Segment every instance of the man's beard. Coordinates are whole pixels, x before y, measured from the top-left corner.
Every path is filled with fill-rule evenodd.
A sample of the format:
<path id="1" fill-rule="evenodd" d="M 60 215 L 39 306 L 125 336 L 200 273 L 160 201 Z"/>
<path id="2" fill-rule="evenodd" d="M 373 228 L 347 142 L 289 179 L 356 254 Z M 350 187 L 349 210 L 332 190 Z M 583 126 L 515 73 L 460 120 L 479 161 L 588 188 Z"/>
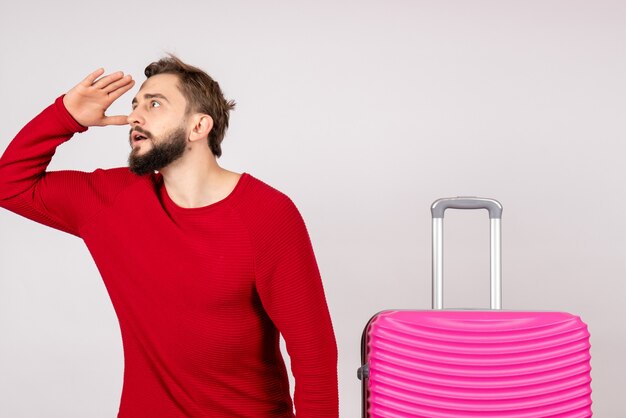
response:
<path id="1" fill-rule="evenodd" d="M 140 128 L 134 128 L 148 138 L 144 141 L 152 141 L 152 148 L 139 156 L 138 154 L 140 147 L 138 146 L 131 151 L 128 159 L 129 169 L 134 173 L 138 175 L 143 175 L 157 171 L 167 166 L 182 156 L 186 147 L 186 133 L 184 127 L 179 127 L 165 135 L 160 139 L 154 140 L 154 136 L 148 132 Z"/>

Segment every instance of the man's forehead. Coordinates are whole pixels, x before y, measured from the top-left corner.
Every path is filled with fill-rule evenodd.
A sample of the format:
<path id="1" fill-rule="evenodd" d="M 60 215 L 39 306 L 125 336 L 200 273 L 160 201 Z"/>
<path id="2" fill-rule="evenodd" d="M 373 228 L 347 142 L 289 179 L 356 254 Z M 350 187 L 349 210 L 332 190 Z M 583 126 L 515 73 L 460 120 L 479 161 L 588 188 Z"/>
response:
<path id="1" fill-rule="evenodd" d="M 152 96 L 159 95 L 171 99 L 169 100 L 176 99 L 176 96 L 183 98 L 178 86 L 178 77 L 173 74 L 159 74 L 148 78 L 143 84 L 133 100 L 134 103 L 138 98 L 142 98 L 145 96 Z"/>

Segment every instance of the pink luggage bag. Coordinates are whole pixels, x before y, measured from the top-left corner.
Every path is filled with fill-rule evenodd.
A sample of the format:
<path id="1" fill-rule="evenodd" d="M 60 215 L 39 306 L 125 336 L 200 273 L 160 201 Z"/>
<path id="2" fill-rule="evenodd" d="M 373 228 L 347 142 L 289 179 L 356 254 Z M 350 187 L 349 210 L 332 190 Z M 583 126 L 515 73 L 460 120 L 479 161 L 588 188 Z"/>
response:
<path id="1" fill-rule="evenodd" d="M 497 417 L 508 418 L 575 418 L 592 416 L 591 406 L 590 345 L 587 327 L 578 316 L 560 312 L 530 312 L 501 310 L 500 225 L 502 206 L 494 199 L 472 198 L 450 198 L 437 200 L 431 207 L 433 218 L 433 310 L 389 310 L 378 313 L 366 324 L 362 340 L 362 365 L 358 371 L 363 387 L 363 417 L 382 418 L 426 417 L 431 418 Z M 447 208 L 489 210 L 491 228 L 491 310 L 443 310 L 443 216 Z"/>

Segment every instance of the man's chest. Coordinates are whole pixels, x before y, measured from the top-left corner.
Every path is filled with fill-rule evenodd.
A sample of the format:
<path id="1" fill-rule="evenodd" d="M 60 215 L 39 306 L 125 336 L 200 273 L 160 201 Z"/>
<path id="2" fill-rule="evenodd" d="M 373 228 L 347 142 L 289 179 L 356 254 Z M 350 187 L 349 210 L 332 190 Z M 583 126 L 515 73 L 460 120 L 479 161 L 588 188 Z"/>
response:
<path id="1" fill-rule="evenodd" d="M 189 309 L 214 309 L 222 305 L 226 307 L 235 304 L 249 303 L 254 296 L 254 249 L 246 227 L 236 215 L 227 211 L 211 216 L 201 216 L 174 218 L 162 211 L 134 210 L 130 209 L 115 216 L 105 216 L 82 235 L 101 273 L 112 298 L 131 295 L 135 304 L 143 303 L 147 309 L 156 304 L 168 303 Z"/>

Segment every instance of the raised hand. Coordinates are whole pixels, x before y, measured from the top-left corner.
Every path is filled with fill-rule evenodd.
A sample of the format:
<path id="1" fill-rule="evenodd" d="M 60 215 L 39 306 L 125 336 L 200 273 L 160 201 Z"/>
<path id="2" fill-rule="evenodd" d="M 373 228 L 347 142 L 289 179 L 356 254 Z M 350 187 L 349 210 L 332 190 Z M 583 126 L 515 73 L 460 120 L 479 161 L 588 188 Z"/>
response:
<path id="1" fill-rule="evenodd" d="M 69 91 L 63 98 L 63 102 L 66 108 L 75 120 L 82 125 L 86 127 L 95 126 L 122 125 L 127 124 L 127 115 L 110 116 L 106 116 L 105 113 L 109 106 L 117 99 L 133 87 L 135 82 L 130 75 L 125 75 L 120 71 L 98 78 L 104 74 L 104 69 L 100 68 L 90 74 L 83 80 Z"/>

